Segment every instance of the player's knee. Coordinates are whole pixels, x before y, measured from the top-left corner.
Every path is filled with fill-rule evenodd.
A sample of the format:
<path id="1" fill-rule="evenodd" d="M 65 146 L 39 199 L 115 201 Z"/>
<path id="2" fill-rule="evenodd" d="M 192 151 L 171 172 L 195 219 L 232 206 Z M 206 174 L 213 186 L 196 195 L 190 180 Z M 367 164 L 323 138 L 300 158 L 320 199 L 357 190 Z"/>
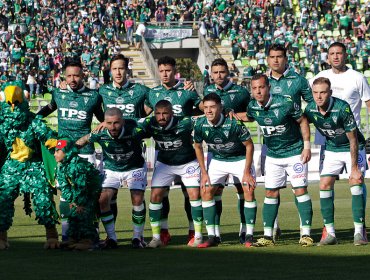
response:
<path id="1" fill-rule="evenodd" d="M 150 201 L 154 203 L 161 203 L 163 199 L 164 195 L 166 192 L 166 190 L 163 190 L 159 188 L 152 188 Z"/>
<path id="2" fill-rule="evenodd" d="M 279 190 L 266 190 L 265 194 L 267 198 L 268 197 L 275 198 L 279 197 Z"/>
<path id="3" fill-rule="evenodd" d="M 100 208 L 102 211 L 106 211 L 109 210 L 110 206 L 110 202 L 108 194 L 106 192 L 102 192 L 99 198 L 99 202 Z"/>
<path id="4" fill-rule="evenodd" d="M 298 188 L 294 189 L 294 192 L 295 196 L 299 196 L 303 195 L 307 193 L 307 188 L 305 187 L 301 187 L 303 188 Z"/>

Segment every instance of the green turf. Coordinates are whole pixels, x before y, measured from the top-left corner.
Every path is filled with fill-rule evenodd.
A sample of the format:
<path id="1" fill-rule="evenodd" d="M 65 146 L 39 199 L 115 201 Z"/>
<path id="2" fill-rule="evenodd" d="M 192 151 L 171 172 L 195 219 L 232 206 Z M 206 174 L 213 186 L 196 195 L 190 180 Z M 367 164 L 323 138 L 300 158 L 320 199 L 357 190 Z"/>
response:
<path id="1" fill-rule="evenodd" d="M 45 251 L 41 248 L 45 237 L 43 227 L 36 225 L 33 219 L 25 216 L 22 212 L 22 200 L 18 199 L 14 225 L 9 232 L 10 246 L 9 250 L 0 252 L 0 279 L 46 279 L 51 277 L 55 279 L 96 279 L 100 277 L 107 279 L 303 279 L 344 279 L 367 278 L 368 272 L 366 267 L 370 260 L 370 246 L 356 247 L 352 245 L 353 226 L 352 222 L 350 193 L 345 181 L 339 181 L 335 192 L 336 202 L 336 226 L 339 245 L 330 247 L 319 247 L 303 248 L 298 245 L 298 218 L 291 191 L 287 189 L 282 191 L 282 201 L 280 211 L 280 224 L 283 231 L 282 239 L 273 248 L 245 248 L 238 244 L 238 220 L 236 206 L 236 198 L 233 188 L 226 188 L 223 201 L 222 228 L 222 245 L 217 248 L 205 249 L 186 248 L 187 223 L 183 209 L 183 200 L 180 190 L 172 190 L 170 194 L 171 208 L 169 226 L 173 238 L 169 247 L 152 250 L 134 250 L 130 248 L 131 226 L 130 220 L 131 210 L 127 189 L 121 190 L 119 196 L 119 216 L 117 225 L 120 248 L 112 251 L 77 252 L 55 251 Z M 320 239 L 322 221 L 319 206 L 318 183 L 313 183 L 310 188 L 314 208 L 313 235 L 316 242 Z M 262 232 L 261 220 L 263 195 L 263 185 L 257 189 L 258 215 L 256 235 L 260 236 Z M 150 240 L 150 231 L 147 223 L 145 234 L 147 240 Z M 366 182 L 370 186 L 370 179 Z"/>

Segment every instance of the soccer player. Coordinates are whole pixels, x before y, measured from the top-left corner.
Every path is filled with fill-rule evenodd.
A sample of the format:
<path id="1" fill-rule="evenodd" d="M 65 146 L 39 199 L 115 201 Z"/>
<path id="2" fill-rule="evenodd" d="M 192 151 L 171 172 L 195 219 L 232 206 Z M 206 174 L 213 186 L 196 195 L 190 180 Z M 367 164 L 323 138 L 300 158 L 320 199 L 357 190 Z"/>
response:
<path id="1" fill-rule="evenodd" d="M 310 234 L 312 219 L 312 203 L 309 195 L 307 192 L 307 163 L 311 158 L 309 125 L 300 108 L 296 106 L 290 97 L 274 94 L 270 94 L 270 89 L 268 77 L 266 75 L 258 74 L 252 77 L 251 86 L 252 94 L 254 98 L 249 104 L 247 110 L 247 116 L 244 120 L 257 121 L 264 135 L 264 141 L 267 147 L 265 186 L 265 197 L 263 211 L 264 237 L 257 240 L 255 246 L 272 246 L 276 243 L 273 240 L 273 226 L 278 212 L 279 204 L 279 189 L 286 187 L 286 174 L 290 176 L 292 185 L 297 201 L 297 207 L 301 221 L 302 235 L 298 243 L 304 246 L 313 246 L 313 241 Z"/>
<path id="2" fill-rule="evenodd" d="M 115 229 L 115 223 L 113 214 L 110 208 L 110 201 L 125 180 L 131 194 L 131 199 L 133 207 L 132 211 L 133 233 L 132 244 L 133 248 L 144 248 L 143 234 L 146 212 L 145 208 L 144 193 L 147 183 L 147 170 L 145 161 L 142 155 L 142 150 L 141 141 L 143 137 L 143 132 L 137 125 L 136 121 L 129 119 L 123 120 L 121 109 L 115 108 L 109 108 L 105 113 L 105 122 L 107 129 L 97 133 L 88 134 L 78 140 L 76 144 L 81 147 L 95 142 L 99 143 L 103 151 L 104 173 L 103 190 L 99 200 L 101 215 L 101 220 L 107 233 L 108 237 L 102 245 L 102 249 L 117 248 L 117 239 Z"/>
<path id="3" fill-rule="evenodd" d="M 254 149 L 252 140 L 248 130 L 242 123 L 234 119 L 226 118 L 222 113 L 223 110 L 220 96 L 215 93 L 210 93 L 204 97 L 203 102 L 205 116 L 197 119 L 194 129 L 194 137 L 196 154 L 201 170 L 201 189 L 203 213 L 209 240 L 199 245 L 198 248 L 204 248 L 216 246 L 220 243 L 215 232 L 216 209 L 215 194 L 219 188 L 224 186 L 229 176 L 235 177 L 237 183 L 242 183 L 245 201 L 244 206 L 244 214 L 247 222 L 246 229 L 246 239 L 245 246 L 248 247 L 252 245 L 253 241 L 253 232 L 256 216 L 257 206 L 254 195 L 255 181 L 254 170 L 252 166 L 253 162 L 253 153 Z M 213 155 L 207 170 L 204 160 L 204 153 L 202 145 L 203 141 L 208 145 L 208 149 Z"/>
<path id="4" fill-rule="evenodd" d="M 158 154 L 157 160 L 154 167 L 154 171 L 152 179 L 151 196 L 149 207 L 149 214 L 153 237 L 152 241 L 148 245 L 149 248 L 156 248 L 165 245 L 160 238 L 162 206 L 162 200 L 170 185 L 175 179 L 175 177 L 180 176 L 188 194 L 191 206 L 191 212 L 195 230 L 195 236 L 188 242 L 188 246 L 195 247 L 202 243 L 202 232 L 201 234 L 203 216 L 199 189 L 200 183 L 200 171 L 193 146 L 192 132 L 193 122 L 190 117 L 180 117 L 174 116 L 172 105 L 168 100 L 161 100 L 155 105 L 154 116 L 150 118 L 146 118 L 141 125 L 147 136 L 152 136 L 155 141 Z"/>
<path id="5" fill-rule="evenodd" d="M 137 120 L 140 118 L 144 117 L 152 111 L 144 104 L 149 88 L 141 84 L 130 82 L 127 78 L 129 60 L 123 54 L 113 55 L 110 61 L 110 72 L 112 76 L 112 83 L 104 85 L 99 88 L 99 95 L 101 96 L 103 104 L 103 110 L 105 111 L 109 108 L 115 107 L 121 109 L 124 119 L 133 119 Z M 111 200 L 111 210 L 113 213 L 115 220 L 118 214 L 118 209 L 116 201 L 116 195 Z"/>
<path id="6" fill-rule="evenodd" d="M 329 46 L 328 53 L 328 62 L 332 68 L 330 69 L 322 71 L 311 80 L 312 81 L 319 77 L 324 77 L 329 79 L 331 83 L 332 96 L 344 100 L 349 104 L 354 116 L 358 128 L 361 130 L 361 112 L 362 104 L 364 101 L 369 111 L 370 109 L 370 88 L 367 79 L 359 72 L 351 69 L 346 66 L 346 61 L 347 53 L 345 45 L 339 42 L 334 42 Z M 320 171 L 322 170 L 322 166 L 325 149 L 325 138 L 316 130 L 315 140 L 315 144 L 321 145 L 320 160 Z M 363 196 L 366 206 L 366 186 L 363 185 L 364 189 L 363 192 Z M 366 239 L 366 227 L 364 227 L 364 236 Z M 323 235 L 326 236 L 325 227 L 323 229 Z"/>
<path id="7" fill-rule="evenodd" d="M 163 100 L 167 100 L 171 102 L 174 114 L 174 116 L 178 116 L 182 117 L 186 116 L 190 116 L 198 113 L 198 109 L 201 101 L 196 91 L 186 89 L 185 84 L 175 78 L 176 70 L 176 62 L 174 58 L 166 56 L 159 58 L 157 63 L 159 74 L 161 81 L 161 85 L 151 89 L 147 95 L 145 105 L 153 110 L 158 101 Z M 161 233 L 161 239 L 164 244 L 167 244 L 171 238 L 168 229 L 168 219 L 169 207 L 168 193 L 165 194 L 162 202 L 163 206 L 162 214 Z M 182 183 L 182 190 L 185 197 L 185 201 L 184 205 L 189 223 L 189 232 L 188 236 L 189 242 L 194 236 L 194 227 L 192 218 L 190 201 L 186 190 Z"/>
<path id="8" fill-rule="evenodd" d="M 113 56 L 110 61 L 110 71 L 112 76 L 113 82 L 100 87 L 99 93 L 102 98 L 104 112 L 109 108 L 116 107 L 121 109 L 124 118 L 137 119 L 147 116 L 152 110 L 144 104 L 149 88 L 141 84 L 130 82 L 127 78 L 128 65 L 129 59 L 121 54 Z"/>
<path id="9" fill-rule="evenodd" d="M 250 100 L 250 93 L 244 88 L 236 84 L 231 80 L 229 78 L 229 71 L 227 63 L 223 58 L 216 58 L 211 65 L 211 76 L 214 82 L 215 83 L 204 89 L 204 97 L 211 93 L 215 93 L 219 95 L 222 101 L 223 108 L 226 113 L 232 114 L 232 112 L 238 113 L 241 112 L 245 112 L 247 106 Z M 234 183 L 237 190 L 238 204 L 238 208 L 240 215 L 240 226 L 239 235 L 240 243 L 245 244 L 246 228 L 246 223 L 244 215 L 244 192 L 241 183 Z M 216 207 L 217 212 L 215 226 L 216 236 L 220 238 L 220 232 L 219 228 L 222 209 L 222 202 L 221 198 L 223 189 L 220 187 L 215 195 Z M 207 159 L 211 159 L 212 154 L 208 153 Z"/>
<path id="10" fill-rule="evenodd" d="M 321 77 L 314 80 L 312 88 L 314 101 L 309 103 L 305 109 L 305 114 L 310 122 L 314 124 L 315 126 L 326 139 L 325 152 L 325 156 L 323 164 L 323 168 L 320 174 L 320 198 L 321 210 L 326 230 L 326 234 L 322 238 L 318 245 L 332 245 L 337 244 L 337 240 L 335 236 L 334 221 L 334 198 L 333 191 L 335 181 L 345 164 L 350 172 L 349 183 L 352 196 L 352 211 L 355 229 L 354 234 L 354 245 L 366 245 L 367 241 L 363 234 L 364 230 L 365 210 L 365 203 L 363 196 L 364 177 L 366 166 L 365 140 L 358 128 L 353 114 L 348 103 L 338 98 L 332 96 L 331 83 L 329 78 Z"/>
<path id="11" fill-rule="evenodd" d="M 68 137 L 75 141 L 90 132 L 93 116 L 94 114 L 99 121 L 103 121 L 104 117 L 101 107 L 101 99 L 97 91 L 91 90 L 84 86 L 83 79 L 84 77 L 82 65 L 78 62 L 70 62 L 65 67 L 65 74 L 67 89 L 55 89 L 52 94 L 52 100 L 37 113 L 45 117 L 49 115 L 56 110 L 58 110 L 58 137 Z M 69 204 L 61 196 L 60 205 L 60 211 L 62 223 L 62 239 L 67 237 L 68 223 L 68 216 L 70 211 Z M 91 163 L 95 164 L 95 150 L 92 143 L 80 150 L 80 156 L 88 159 Z"/>
<path id="12" fill-rule="evenodd" d="M 270 71 L 268 76 L 271 87 L 270 92 L 273 94 L 288 96 L 292 99 L 294 106 L 301 107 L 302 99 L 307 102 L 309 102 L 313 100 L 310 86 L 306 78 L 297 73 L 293 67 L 289 67 L 286 48 L 282 45 L 274 44 L 269 47 L 268 52 L 267 61 Z M 264 144 L 261 153 L 261 173 L 265 175 L 265 164 L 267 148 Z M 281 232 L 276 218 L 273 235 L 275 241 L 281 234 Z"/>
<path id="13" fill-rule="evenodd" d="M 332 96 L 341 99 L 347 102 L 350 106 L 354 116 L 358 128 L 360 129 L 361 125 L 361 114 L 362 102 L 364 102 L 369 110 L 370 108 L 370 89 L 366 77 L 359 72 L 351 69 L 346 66 L 346 60 L 347 54 L 345 45 L 339 42 L 335 42 L 329 46 L 328 53 L 328 61 L 331 66 L 331 69 L 322 71 L 311 80 L 312 81 L 319 77 L 324 77 L 330 80 L 332 87 Z M 322 137 L 324 136 L 316 135 L 315 143 L 323 145 L 326 139 Z"/>

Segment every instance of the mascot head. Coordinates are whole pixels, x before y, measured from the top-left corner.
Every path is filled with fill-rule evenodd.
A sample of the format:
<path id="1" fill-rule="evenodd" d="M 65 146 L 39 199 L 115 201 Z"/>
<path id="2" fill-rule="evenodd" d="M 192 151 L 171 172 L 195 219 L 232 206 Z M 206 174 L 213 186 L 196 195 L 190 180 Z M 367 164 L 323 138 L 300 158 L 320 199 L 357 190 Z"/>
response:
<path id="1" fill-rule="evenodd" d="M 73 141 L 69 138 L 60 138 L 62 139 L 58 139 L 55 147 L 55 151 L 54 156 L 57 162 L 64 162 L 68 161 L 74 156 L 78 154 L 78 150 L 76 146 L 75 147 L 75 142 Z"/>
<path id="2" fill-rule="evenodd" d="M 2 92 L 0 94 L 0 100 L 4 102 L 10 106 L 12 111 L 14 111 L 15 107 L 19 107 L 17 106 L 24 107 L 26 104 L 26 107 L 28 107 L 28 103 L 26 97 L 24 93 L 24 86 L 22 82 L 20 81 L 16 81 L 12 82 L 8 82 L 4 84 L 2 88 Z"/>

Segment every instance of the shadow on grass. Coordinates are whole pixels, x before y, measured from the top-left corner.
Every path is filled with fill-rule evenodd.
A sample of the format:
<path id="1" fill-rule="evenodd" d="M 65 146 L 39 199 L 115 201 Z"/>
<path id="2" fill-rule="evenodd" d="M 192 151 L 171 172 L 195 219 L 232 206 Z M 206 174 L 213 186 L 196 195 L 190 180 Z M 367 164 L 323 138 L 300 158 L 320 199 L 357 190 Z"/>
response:
<path id="1" fill-rule="evenodd" d="M 223 242 L 218 248 L 200 249 L 185 247 L 187 235 L 174 236 L 169 246 L 165 248 L 137 250 L 131 248 L 129 239 L 120 239 L 120 247 L 115 250 L 106 251 L 76 252 L 57 250 L 44 251 L 42 247 L 43 237 L 33 242 L 27 242 L 21 238 L 10 238 L 11 247 L 7 251 L 0 251 L 0 279 L 101 279 L 188 279 L 192 280 L 199 279 L 205 280 L 212 279 L 336 279 L 355 279 L 359 278 L 367 279 L 368 275 L 367 265 L 370 260 L 370 246 L 356 247 L 350 244 L 352 240 L 352 229 L 336 232 L 341 244 L 336 246 L 303 248 L 298 245 L 298 231 L 284 231 L 282 238 L 275 247 L 265 248 L 245 248 L 238 243 L 237 234 L 227 233 L 222 236 Z M 319 240 L 321 232 L 317 230 L 313 232 L 315 240 Z"/>

